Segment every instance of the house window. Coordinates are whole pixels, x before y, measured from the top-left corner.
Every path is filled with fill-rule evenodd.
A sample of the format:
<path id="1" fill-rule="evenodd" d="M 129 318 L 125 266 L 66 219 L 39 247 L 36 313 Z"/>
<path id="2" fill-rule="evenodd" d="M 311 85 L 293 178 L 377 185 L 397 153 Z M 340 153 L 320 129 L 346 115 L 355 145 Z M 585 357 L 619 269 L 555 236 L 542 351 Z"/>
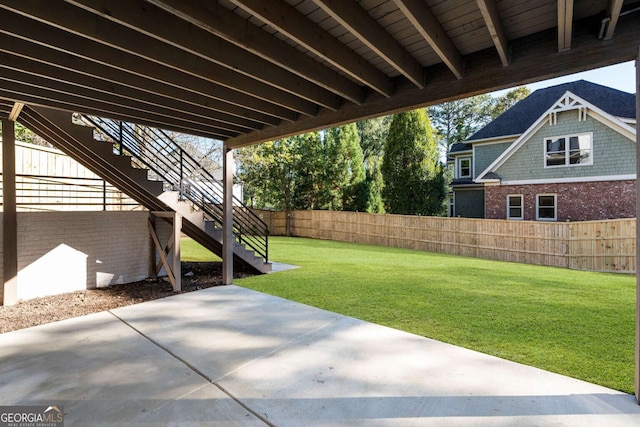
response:
<path id="1" fill-rule="evenodd" d="M 471 157 L 466 157 L 462 158 L 458 158 L 458 174 L 457 178 L 470 178 L 471 176 Z"/>
<path id="2" fill-rule="evenodd" d="M 585 134 L 560 136 L 559 137 L 545 138 L 545 167 L 557 167 L 572 166 L 589 165 L 593 164 L 592 149 L 592 133 Z"/>
<path id="3" fill-rule="evenodd" d="M 510 220 L 523 220 L 523 195 L 507 195 L 507 218 Z"/>
<path id="4" fill-rule="evenodd" d="M 556 221 L 557 217 L 557 201 L 556 194 L 541 194 L 536 196 L 536 220 L 547 221 Z"/>

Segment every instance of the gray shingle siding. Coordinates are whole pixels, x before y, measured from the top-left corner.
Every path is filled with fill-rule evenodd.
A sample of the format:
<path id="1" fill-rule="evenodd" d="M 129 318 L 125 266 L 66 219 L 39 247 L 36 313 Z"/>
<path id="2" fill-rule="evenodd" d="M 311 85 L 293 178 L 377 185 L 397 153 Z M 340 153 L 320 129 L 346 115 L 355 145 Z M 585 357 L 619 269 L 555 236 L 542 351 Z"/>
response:
<path id="1" fill-rule="evenodd" d="M 477 178 L 480 173 L 481 173 L 511 145 L 510 141 L 505 143 L 491 144 L 476 144 L 474 147 L 474 178 Z"/>
<path id="2" fill-rule="evenodd" d="M 584 177 L 636 174 L 635 143 L 607 126 L 590 117 L 580 123 L 577 119 L 577 111 L 566 111 L 558 114 L 558 121 L 556 125 L 545 124 L 539 131 L 534 134 L 502 165 L 496 171 L 503 181 L 515 181 L 545 179 L 560 179 Z M 544 138 L 593 132 L 592 146 L 593 154 L 593 165 L 565 167 L 544 168 Z"/>

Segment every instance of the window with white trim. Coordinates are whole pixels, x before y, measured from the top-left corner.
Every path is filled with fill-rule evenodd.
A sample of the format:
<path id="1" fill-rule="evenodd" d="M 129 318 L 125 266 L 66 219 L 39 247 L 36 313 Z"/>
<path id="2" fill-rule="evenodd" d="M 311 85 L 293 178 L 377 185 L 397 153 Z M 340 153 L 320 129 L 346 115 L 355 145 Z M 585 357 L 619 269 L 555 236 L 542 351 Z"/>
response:
<path id="1" fill-rule="evenodd" d="M 559 136 L 544 139 L 545 163 L 545 168 L 558 167 L 593 165 L 592 146 L 592 133 L 586 133 L 584 134 Z"/>
<path id="2" fill-rule="evenodd" d="M 507 218 L 510 220 L 523 220 L 523 195 L 507 195 Z"/>
<path id="3" fill-rule="evenodd" d="M 462 157 L 457 159 L 458 163 L 457 174 L 457 178 L 471 178 L 472 172 L 471 157 Z"/>
<path id="4" fill-rule="evenodd" d="M 556 194 L 537 194 L 536 197 L 536 220 L 547 221 L 557 221 L 557 198 Z"/>

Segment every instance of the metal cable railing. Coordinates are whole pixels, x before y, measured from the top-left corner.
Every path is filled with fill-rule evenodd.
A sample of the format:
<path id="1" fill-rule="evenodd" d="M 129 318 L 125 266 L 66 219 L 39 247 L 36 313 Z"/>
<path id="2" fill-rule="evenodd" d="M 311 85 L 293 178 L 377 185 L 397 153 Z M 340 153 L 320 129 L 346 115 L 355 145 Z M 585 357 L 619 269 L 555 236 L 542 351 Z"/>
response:
<path id="1" fill-rule="evenodd" d="M 80 115 L 82 121 L 94 127 L 97 132 L 96 139 L 102 139 L 113 143 L 115 154 L 130 155 L 152 172 L 151 179 L 161 180 L 168 184 L 172 190 L 179 192 L 181 198 L 189 200 L 192 204 L 205 213 L 207 219 L 214 222 L 214 226 L 221 228 L 223 215 L 223 187 L 221 182 L 217 180 L 182 148 L 165 132 L 161 130 L 94 116 Z M 268 262 L 268 227 L 256 214 L 245 206 L 237 197 L 233 196 L 233 232 L 236 242 L 243 244 Z"/>

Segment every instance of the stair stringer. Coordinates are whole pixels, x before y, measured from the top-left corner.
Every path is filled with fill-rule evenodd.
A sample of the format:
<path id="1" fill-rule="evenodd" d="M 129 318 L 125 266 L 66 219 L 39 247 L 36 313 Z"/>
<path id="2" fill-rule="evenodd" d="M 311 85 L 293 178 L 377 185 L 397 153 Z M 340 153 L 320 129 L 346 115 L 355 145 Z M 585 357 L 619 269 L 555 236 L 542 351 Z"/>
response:
<path id="1" fill-rule="evenodd" d="M 19 121 L 35 133 L 53 144 L 79 163 L 130 196 L 150 211 L 174 211 L 173 208 L 158 198 L 162 191 L 162 182 L 147 180 L 147 170 L 132 167 L 129 157 L 114 154 L 111 143 L 94 140 L 93 135 L 93 128 L 72 124 L 72 113 L 41 107 L 24 106 Z M 221 258 L 223 254 L 222 242 L 204 231 L 204 220 L 201 225 L 193 223 L 188 217 L 183 220 L 183 232 L 197 242 Z M 270 271 L 271 264 L 265 263 L 259 257 L 259 263 L 247 256 L 247 250 L 235 244 L 234 251 L 234 262 L 261 274 Z"/>
<path id="2" fill-rule="evenodd" d="M 205 214 L 199 210 L 193 211 L 191 202 L 187 200 L 180 200 L 178 191 L 168 191 L 157 197 L 175 211 L 181 214 L 183 218 L 188 220 L 222 245 L 222 229 L 211 226 L 214 221 L 207 220 Z M 246 262 L 249 263 L 256 269 L 263 273 L 267 273 L 271 271 L 271 264 L 264 262 L 262 258 L 256 255 L 253 251 L 242 244 L 234 242 L 234 255 L 241 258 Z"/>

